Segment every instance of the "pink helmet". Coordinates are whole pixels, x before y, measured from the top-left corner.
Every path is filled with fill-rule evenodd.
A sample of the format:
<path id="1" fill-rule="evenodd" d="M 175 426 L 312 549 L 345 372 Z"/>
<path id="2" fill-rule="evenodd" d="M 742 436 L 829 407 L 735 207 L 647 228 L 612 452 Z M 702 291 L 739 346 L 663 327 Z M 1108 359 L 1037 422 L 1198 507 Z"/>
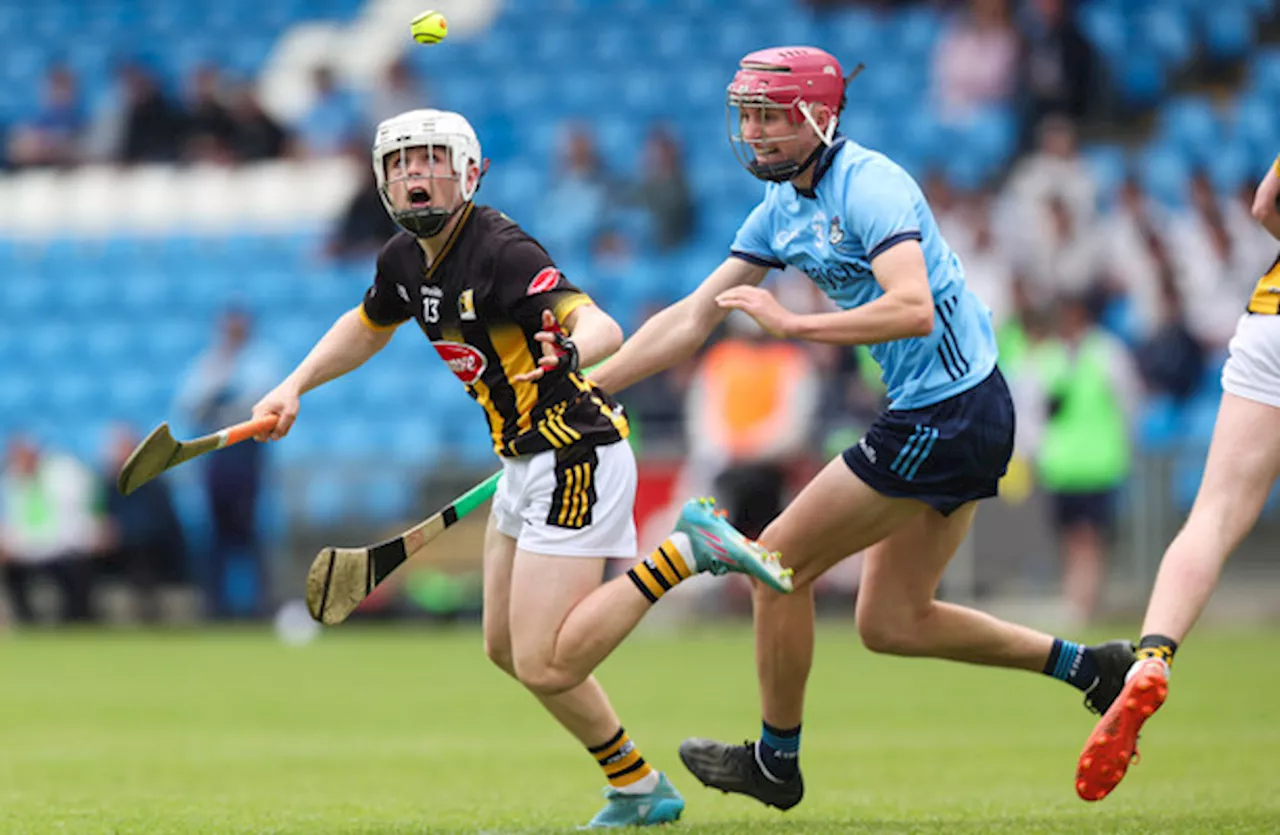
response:
<path id="1" fill-rule="evenodd" d="M 834 56 L 818 48 L 803 46 L 790 46 L 765 49 L 750 53 L 741 59 L 739 69 L 726 90 L 730 137 L 738 158 L 755 176 L 772 181 L 787 181 L 808 166 L 813 160 L 760 165 L 746 149 L 733 113 L 734 108 L 777 108 L 785 110 L 789 121 L 796 126 L 808 120 L 825 144 L 830 144 L 836 128 L 836 118 L 843 104 L 846 82 L 840 63 Z M 834 115 L 825 130 L 819 128 L 811 113 L 812 106 L 818 103 L 826 105 Z"/>

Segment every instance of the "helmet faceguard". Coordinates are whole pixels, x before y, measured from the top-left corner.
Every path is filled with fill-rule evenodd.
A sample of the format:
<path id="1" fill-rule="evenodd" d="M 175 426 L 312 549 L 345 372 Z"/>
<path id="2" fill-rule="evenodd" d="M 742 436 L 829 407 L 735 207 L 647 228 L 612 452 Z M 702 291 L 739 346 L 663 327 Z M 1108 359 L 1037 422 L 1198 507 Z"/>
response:
<path id="1" fill-rule="evenodd" d="M 726 107 L 727 128 L 735 155 L 743 166 L 756 177 L 770 182 L 785 182 L 801 174 L 816 160 L 822 148 L 833 143 L 847 82 L 836 59 L 824 51 L 809 47 L 784 47 L 758 51 L 745 56 L 727 90 Z M 800 139 L 800 126 L 807 121 L 822 143 L 802 160 L 785 160 L 773 163 L 760 163 L 757 148 Z M 747 109 L 781 112 L 796 131 L 788 135 L 746 139 L 741 135 L 742 111 Z M 814 104 L 825 104 L 832 113 L 824 130 L 814 116 Z"/>
<path id="2" fill-rule="evenodd" d="M 488 163 L 482 159 L 480 145 L 472 126 L 458 113 L 429 109 L 408 111 L 385 121 L 378 126 L 372 151 L 372 162 L 379 193 L 385 209 L 399 226 L 419 238 L 430 237 L 440 232 L 458 210 L 473 198 Z M 412 148 L 424 148 L 433 158 L 437 149 L 445 150 L 451 173 L 446 175 L 409 176 L 405 153 Z M 461 199 L 453 207 L 441 207 L 427 202 L 441 179 L 457 181 Z M 391 197 L 390 186 L 403 182 L 408 193 L 418 196 L 420 205 L 397 207 Z M 473 167 L 480 171 L 473 181 L 470 173 Z"/>

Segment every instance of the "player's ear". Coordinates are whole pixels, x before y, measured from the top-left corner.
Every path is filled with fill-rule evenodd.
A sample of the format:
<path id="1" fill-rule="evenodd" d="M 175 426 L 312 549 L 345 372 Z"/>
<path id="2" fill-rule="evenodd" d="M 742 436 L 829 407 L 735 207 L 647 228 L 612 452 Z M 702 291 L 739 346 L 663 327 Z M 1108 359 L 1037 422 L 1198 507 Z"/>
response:
<path id="1" fill-rule="evenodd" d="M 467 190 L 473 193 L 478 186 L 481 177 L 483 172 L 481 166 L 474 162 L 469 162 L 467 168 L 466 176 Z M 487 169 L 487 160 L 485 166 Z"/>

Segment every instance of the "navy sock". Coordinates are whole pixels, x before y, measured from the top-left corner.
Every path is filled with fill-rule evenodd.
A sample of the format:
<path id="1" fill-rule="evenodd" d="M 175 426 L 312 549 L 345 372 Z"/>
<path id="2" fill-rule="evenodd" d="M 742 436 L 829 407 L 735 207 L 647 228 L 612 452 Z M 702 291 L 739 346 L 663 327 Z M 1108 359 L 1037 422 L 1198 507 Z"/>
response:
<path id="1" fill-rule="evenodd" d="M 1082 691 L 1086 691 L 1094 685 L 1098 675 L 1097 664 L 1091 649 L 1071 641 L 1055 638 L 1053 646 L 1050 652 L 1043 671 L 1047 675 L 1066 682 Z"/>
<path id="2" fill-rule="evenodd" d="M 798 758 L 799 754 L 801 725 L 788 729 L 781 729 L 773 726 L 766 722 L 762 722 L 761 738 L 757 745 L 757 758 L 766 775 L 777 782 L 783 782 L 793 779 L 798 773 Z"/>

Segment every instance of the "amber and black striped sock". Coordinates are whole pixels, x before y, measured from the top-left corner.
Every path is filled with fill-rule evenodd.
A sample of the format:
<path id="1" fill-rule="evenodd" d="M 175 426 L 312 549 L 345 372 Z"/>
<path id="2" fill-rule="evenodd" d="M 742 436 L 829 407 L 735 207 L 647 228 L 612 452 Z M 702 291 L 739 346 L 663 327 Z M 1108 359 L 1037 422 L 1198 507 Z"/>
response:
<path id="1" fill-rule="evenodd" d="M 606 743 L 587 748 L 602 769 L 611 787 L 618 790 L 628 792 L 642 792 L 651 790 L 657 779 L 657 773 L 646 762 L 622 727 Z"/>
<path id="2" fill-rule="evenodd" d="M 677 537 L 684 537 L 686 544 L 689 540 L 682 534 L 676 533 L 666 540 L 650 555 L 632 567 L 627 574 L 639 590 L 651 603 L 655 603 L 668 591 L 695 573 L 691 560 L 686 560 L 681 551 L 672 541 Z"/>
<path id="3" fill-rule="evenodd" d="M 1178 647 L 1178 643 L 1167 636 L 1156 634 L 1150 634 L 1142 637 L 1136 655 L 1138 662 L 1150 658 L 1157 658 L 1164 661 L 1167 665 L 1171 666 L 1174 655 Z"/>

